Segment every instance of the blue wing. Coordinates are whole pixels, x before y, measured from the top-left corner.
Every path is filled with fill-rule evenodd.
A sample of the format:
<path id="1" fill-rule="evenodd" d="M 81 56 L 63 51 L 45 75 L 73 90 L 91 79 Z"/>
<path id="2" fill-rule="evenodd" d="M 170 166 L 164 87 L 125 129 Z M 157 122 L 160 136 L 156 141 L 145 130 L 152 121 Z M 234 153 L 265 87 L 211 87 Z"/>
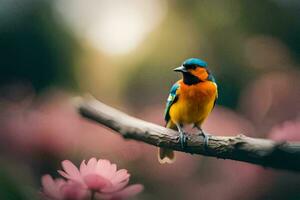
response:
<path id="1" fill-rule="evenodd" d="M 164 115 L 165 121 L 168 122 L 170 118 L 169 112 L 172 105 L 173 104 L 178 100 L 178 95 L 176 94 L 178 89 L 179 89 L 180 85 L 177 83 L 175 83 L 172 87 L 169 94 L 167 101 L 165 110 Z"/>
<path id="2" fill-rule="evenodd" d="M 216 93 L 217 91 L 216 97 L 214 101 L 213 109 L 215 107 L 218 97 L 218 86 L 217 89 Z M 217 86 L 217 83 L 216 82 L 214 77 L 211 78 L 214 80 L 212 80 L 216 85 Z"/>

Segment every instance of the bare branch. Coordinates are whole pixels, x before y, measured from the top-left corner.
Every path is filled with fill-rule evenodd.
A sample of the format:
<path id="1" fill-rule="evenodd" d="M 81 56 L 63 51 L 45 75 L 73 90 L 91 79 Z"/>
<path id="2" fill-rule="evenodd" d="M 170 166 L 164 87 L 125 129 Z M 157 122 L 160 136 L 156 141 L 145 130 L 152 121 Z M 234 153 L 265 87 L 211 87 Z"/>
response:
<path id="1" fill-rule="evenodd" d="M 91 97 L 87 98 L 79 99 L 77 106 L 79 113 L 84 117 L 99 123 L 115 131 L 124 137 L 140 141 L 156 146 L 162 147 L 193 154 L 199 154 L 219 158 L 237 160 L 272 168 L 300 171 L 300 143 L 284 142 L 279 143 L 271 140 L 247 137 L 243 135 L 239 135 L 230 137 L 226 136 L 211 136 L 207 148 L 204 148 L 204 138 L 199 135 L 192 135 L 188 136 L 186 148 L 181 148 L 179 141 L 179 134 L 178 132 L 158 125 L 135 118 L 102 103 Z"/>

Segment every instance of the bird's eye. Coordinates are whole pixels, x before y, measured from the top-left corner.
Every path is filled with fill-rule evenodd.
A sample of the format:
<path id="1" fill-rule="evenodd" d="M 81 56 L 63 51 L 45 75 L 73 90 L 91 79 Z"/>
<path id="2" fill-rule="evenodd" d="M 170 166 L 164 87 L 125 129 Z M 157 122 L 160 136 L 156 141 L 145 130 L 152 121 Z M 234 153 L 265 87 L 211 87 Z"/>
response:
<path id="1" fill-rule="evenodd" d="M 193 65 L 192 68 L 192 69 L 196 69 L 197 67 L 197 65 Z"/>
<path id="2" fill-rule="evenodd" d="M 197 66 L 195 65 L 189 65 L 185 66 L 187 69 L 196 69 Z"/>

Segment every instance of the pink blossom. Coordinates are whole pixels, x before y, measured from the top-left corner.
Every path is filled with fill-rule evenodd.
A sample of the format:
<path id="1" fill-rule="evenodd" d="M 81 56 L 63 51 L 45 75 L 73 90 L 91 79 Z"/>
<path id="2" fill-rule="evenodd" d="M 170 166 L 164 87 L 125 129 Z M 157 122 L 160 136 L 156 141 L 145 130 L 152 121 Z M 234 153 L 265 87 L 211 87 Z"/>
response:
<path id="1" fill-rule="evenodd" d="M 42 177 L 43 195 L 45 199 L 54 200 L 83 200 L 87 199 L 88 195 L 88 192 L 85 187 L 81 184 L 77 182 L 71 181 L 66 181 L 60 178 L 56 179 L 54 179 L 49 175 L 45 175 Z"/>
<path id="2" fill-rule="evenodd" d="M 59 170 L 58 172 L 64 177 L 71 181 L 74 181 L 83 184 L 88 189 L 96 193 L 96 198 L 116 200 L 117 199 L 124 199 L 135 195 L 143 190 L 143 186 L 139 184 L 128 186 L 129 179 L 130 175 L 125 169 L 117 170 L 116 164 L 111 164 L 109 160 L 99 159 L 98 162 L 95 158 L 91 158 L 88 162 L 82 161 L 79 169 L 71 162 L 68 160 L 63 161 L 62 164 L 64 171 Z"/>
<path id="3" fill-rule="evenodd" d="M 271 130 L 269 136 L 270 138 L 275 140 L 278 141 L 299 141 L 300 139 L 299 131 L 300 129 L 300 120 L 295 120 L 291 121 L 287 121 L 281 124 L 274 126 Z"/>

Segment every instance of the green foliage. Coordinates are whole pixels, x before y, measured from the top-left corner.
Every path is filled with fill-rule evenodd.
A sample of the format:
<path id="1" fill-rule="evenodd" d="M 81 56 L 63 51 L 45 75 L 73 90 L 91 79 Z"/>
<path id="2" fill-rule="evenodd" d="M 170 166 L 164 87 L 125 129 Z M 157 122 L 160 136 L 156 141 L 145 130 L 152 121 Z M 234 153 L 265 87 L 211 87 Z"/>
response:
<path id="1" fill-rule="evenodd" d="M 57 85 L 71 87 L 71 88 L 75 86 L 73 77 L 72 66 L 72 58 L 76 52 L 74 51 L 77 47 L 75 42 L 63 26 L 56 21 L 51 14 L 51 10 L 48 3 L 44 1 L 39 1 L 14 19 L 15 23 L 9 23 L 1 24 L 0 33 L 0 53 L 1 57 L 0 62 L 1 69 L 0 78 L 0 84 L 23 81 L 32 83 L 35 89 L 41 90 L 52 85 Z"/>
<path id="2" fill-rule="evenodd" d="M 28 186 L 27 180 L 23 180 L 25 181 L 21 183 L 21 182 L 14 179 L 7 171 L 2 168 L 0 170 L 0 199 L 7 200 L 32 200 L 36 199 L 36 197 L 37 191 L 30 191 L 35 189 L 32 188 L 31 190 Z"/>

